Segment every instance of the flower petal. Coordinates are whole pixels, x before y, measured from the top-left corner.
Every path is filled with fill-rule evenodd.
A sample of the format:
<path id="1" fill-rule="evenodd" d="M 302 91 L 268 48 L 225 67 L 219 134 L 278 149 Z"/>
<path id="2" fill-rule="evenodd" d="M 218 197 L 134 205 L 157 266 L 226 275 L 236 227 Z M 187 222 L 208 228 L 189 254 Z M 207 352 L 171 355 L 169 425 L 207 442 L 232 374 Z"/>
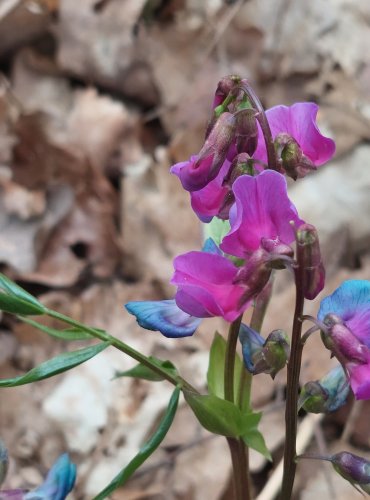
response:
<path id="1" fill-rule="evenodd" d="M 333 292 L 333 294 L 325 298 L 321 301 L 318 318 L 322 322 L 327 314 L 334 314 L 340 317 L 355 336 L 368 347 L 370 348 L 370 281 L 364 280 L 349 280 L 342 283 L 342 285 Z"/>
<path id="2" fill-rule="evenodd" d="M 201 321 L 200 319 L 189 315 L 178 307 L 174 299 L 170 300 L 156 301 L 146 301 L 128 302 L 125 306 L 129 313 L 135 316 L 139 325 L 144 328 L 149 330 L 161 332 L 165 336 L 171 338 L 183 337 L 192 335 L 198 327 Z"/>
<path id="3" fill-rule="evenodd" d="M 295 240 L 294 230 L 289 222 L 293 221 L 297 226 L 303 223 L 287 194 L 287 185 L 284 176 L 274 171 L 267 170 L 255 177 L 246 175 L 238 178 L 233 185 L 236 202 L 230 210 L 231 231 L 225 236 L 220 246 L 223 251 L 238 257 L 243 257 L 259 248 L 262 237 L 288 244 Z"/>
<path id="4" fill-rule="evenodd" d="M 181 309 L 194 316 L 221 316 L 228 321 L 233 321 L 248 307 L 249 302 L 242 303 L 242 298 L 244 291 L 243 287 L 233 283 L 239 268 L 226 258 L 220 255 L 201 252 L 191 252 L 178 256 L 174 261 L 175 272 L 170 283 L 178 286 L 176 301 Z"/>
<path id="5" fill-rule="evenodd" d="M 228 188 L 222 186 L 223 180 L 230 167 L 230 162 L 226 160 L 216 178 L 208 183 L 203 189 L 191 192 L 191 205 L 194 211 L 202 222 L 209 223 L 211 219 L 218 214 L 225 197 L 228 191 Z"/>
<path id="6" fill-rule="evenodd" d="M 25 495 L 24 500 L 64 500 L 72 489 L 74 485 L 76 477 L 76 466 L 70 460 L 68 454 L 62 454 L 54 464 L 50 470 L 43 484 L 35 490 L 30 492 Z"/>
<path id="7" fill-rule="evenodd" d="M 315 103 L 304 102 L 302 103 L 297 103 L 291 106 L 285 106 L 281 105 L 273 107 L 266 111 L 266 115 L 269 123 L 273 138 L 282 133 L 286 133 L 293 137 L 298 143 L 301 148 L 303 153 L 312 161 L 314 165 L 319 166 L 331 159 L 335 151 L 335 144 L 333 140 L 322 135 L 317 125 L 316 120 L 317 113 L 319 108 Z M 260 130 L 257 150 L 253 157 L 266 163 L 267 159 L 266 150 L 261 130 Z"/>

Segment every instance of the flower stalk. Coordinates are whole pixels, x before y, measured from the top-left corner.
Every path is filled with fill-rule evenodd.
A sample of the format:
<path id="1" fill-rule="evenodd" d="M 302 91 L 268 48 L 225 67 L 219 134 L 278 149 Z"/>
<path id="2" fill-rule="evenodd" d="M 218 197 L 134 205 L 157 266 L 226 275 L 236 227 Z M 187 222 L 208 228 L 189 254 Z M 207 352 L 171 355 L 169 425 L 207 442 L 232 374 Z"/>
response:
<path id="1" fill-rule="evenodd" d="M 227 438 L 232 461 L 234 492 L 235 500 L 248 500 L 251 498 L 250 493 L 250 488 L 248 472 L 248 457 L 246 447 L 242 439 L 234 438 Z M 242 316 L 239 316 L 230 326 L 226 347 L 224 375 L 224 394 L 225 400 L 233 402 L 235 397 L 234 384 L 234 375 L 236 352 L 237 343 Z"/>

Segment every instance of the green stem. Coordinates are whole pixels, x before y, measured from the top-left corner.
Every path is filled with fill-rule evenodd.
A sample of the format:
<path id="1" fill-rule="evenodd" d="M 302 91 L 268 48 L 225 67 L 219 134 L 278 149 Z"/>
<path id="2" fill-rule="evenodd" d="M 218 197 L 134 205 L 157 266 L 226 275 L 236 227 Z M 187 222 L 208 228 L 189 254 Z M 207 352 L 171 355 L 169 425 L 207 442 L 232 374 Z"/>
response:
<path id="1" fill-rule="evenodd" d="M 179 376 L 172 375 L 154 363 L 147 357 L 125 343 L 115 337 L 104 331 L 92 328 L 81 323 L 53 310 L 47 309 L 46 313 L 48 316 L 80 329 L 91 335 L 91 336 L 99 339 L 103 341 L 108 341 L 116 348 L 150 369 L 174 385 L 183 387 L 196 393 L 199 392 L 187 382 Z"/>
<path id="2" fill-rule="evenodd" d="M 224 378 L 224 391 L 225 399 L 229 401 L 234 402 L 234 372 L 236 351 L 237 343 L 242 317 L 243 316 L 239 316 L 230 326 L 227 341 L 225 357 Z"/>
<path id="3" fill-rule="evenodd" d="M 296 301 L 292 332 L 291 349 L 290 358 L 287 369 L 287 386 L 286 409 L 285 419 L 286 429 L 286 437 L 284 453 L 284 469 L 281 496 L 281 500 L 288 500 L 291 498 L 296 470 L 296 443 L 298 412 L 298 402 L 299 380 L 303 346 L 301 341 L 302 323 L 302 316 L 304 305 L 304 266 L 298 261 L 298 266 L 295 271 L 296 291 Z"/>
<path id="4" fill-rule="evenodd" d="M 242 439 L 232 438 L 227 438 L 230 450 L 232 462 L 235 500 L 250 500 L 250 490 L 248 470 L 248 458 L 245 445 Z M 237 343 L 242 316 L 239 316 L 230 326 L 226 347 L 224 377 L 224 392 L 225 400 L 233 402 L 235 397 L 234 390 L 234 374 L 236 351 Z"/>

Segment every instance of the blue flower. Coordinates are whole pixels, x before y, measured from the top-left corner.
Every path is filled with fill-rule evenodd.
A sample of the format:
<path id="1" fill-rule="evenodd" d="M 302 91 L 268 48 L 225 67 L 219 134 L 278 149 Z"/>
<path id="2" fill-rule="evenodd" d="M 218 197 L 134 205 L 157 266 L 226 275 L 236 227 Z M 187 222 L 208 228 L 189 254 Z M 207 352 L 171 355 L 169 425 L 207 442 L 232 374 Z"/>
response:
<path id="1" fill-rule="evenodd" d="M 177 305 L 174 299 L 170 300 L 154 301 L 136 301 L 127 303 L 125 306 L 129 313 L 135 316 L 139 325 L 145 329 L 161 332 L 165 336 L 171 338 L 190 336 L 195 332 L 201 322 L 201 318 L 196 318 L 182 311 Z"/>
<path id="2" fill-rule="evenodd" d="M 26 494 L 23 500 L 64 500 L 72 489 L 74 485 L 76 477 L 76 466 L 70 460 L 68 454 L 62 454 L 54 464 L 48 473 L 44 483 L 35 490 Z"/>

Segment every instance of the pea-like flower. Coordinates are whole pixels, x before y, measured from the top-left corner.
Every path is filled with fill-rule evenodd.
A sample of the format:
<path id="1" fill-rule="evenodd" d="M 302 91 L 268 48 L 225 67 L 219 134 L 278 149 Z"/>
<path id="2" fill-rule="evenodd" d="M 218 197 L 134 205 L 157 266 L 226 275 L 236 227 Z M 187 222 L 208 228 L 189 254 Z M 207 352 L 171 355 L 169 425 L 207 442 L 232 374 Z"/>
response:
<path id="1" fill-rule="evenodd" d="M 325 324 L 325 328 L 322 334 L 324 343 L 333 353 L 344 367 L 348 373 L 351 387 L 357 399 L 370 399 L 370 282 L 365 280 L 348 280 L 343 283 L 333 294 L 325 298 L 321 303 L 318 315 L 318 319 Z"/>
<path id="2" fill-rule="evenodd" d="M 316 123 L 316 119 L 319 107 L 314 103 L 306 102 L 302 102 L 290 106 L 278 105 L 266 111 L 266 115 L 276 147 L 281 156 L 283 168 L 284 166 L 284 159 L 287 163 L 287 173 L 294 178 L 303 177 L 306 171 L 321 165 L 331 159 L 335 151 L 335 144 L 333 140 L 322 135 Z M 253 157 L 266 163 L 267 159 L 266 149 L 260 129 L 257 149 L 254 154 Z M 296 172 L 295 176 L 292 170 L 295 166 Z M 292 164 L 293 156 L 296 164 Z"/>
<path id="3" fill-rule="evenodd" d="M 299 217 L 296 209 L 288 197 L 286 180 L 284 176 L 274 171 L 265 171 L 255 177 L 246 175 L 237 178 L 233 186 L 233 190 L 236 201 L 230 211 L 230 218 L 231 230 L 224 238 L 220 246 L 223 251 L 232 255 L 243 258 L 260 247 L 264 240 L 272 240 L 277 244 L 281 243 L 288 245 L 295 240 L 294 228 L 291 223 L 300 226 L 303 222 Z"/>

